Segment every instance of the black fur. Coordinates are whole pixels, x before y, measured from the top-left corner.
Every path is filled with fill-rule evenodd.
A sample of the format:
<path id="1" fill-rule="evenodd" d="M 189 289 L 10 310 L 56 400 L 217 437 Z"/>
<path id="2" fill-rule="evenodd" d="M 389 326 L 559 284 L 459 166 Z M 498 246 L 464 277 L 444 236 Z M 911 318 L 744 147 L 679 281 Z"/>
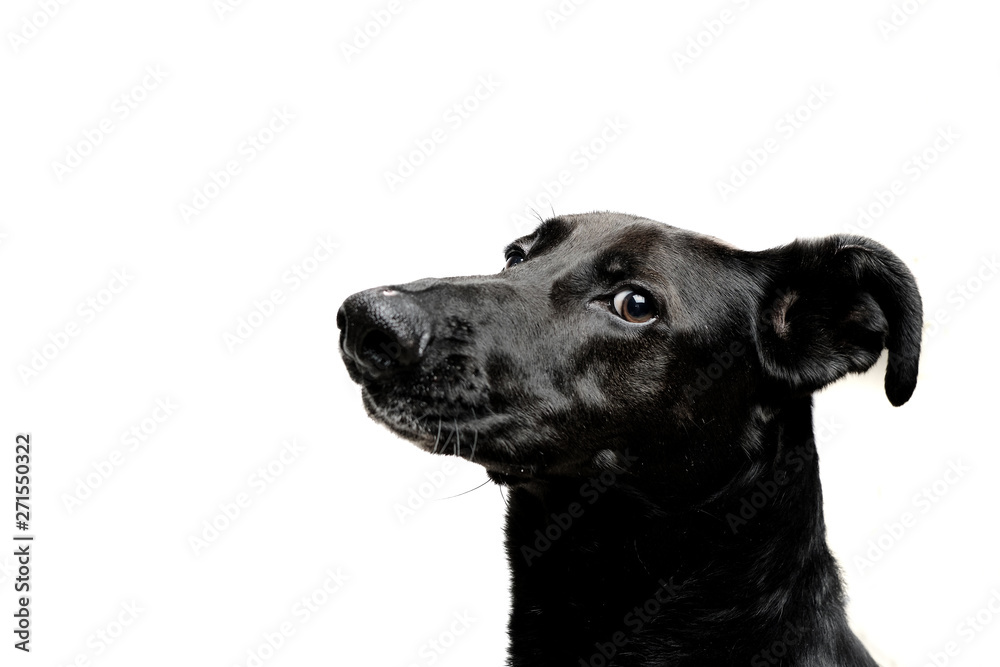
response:
<path id="1" fill-rule="evenodd" d="M 632 216 L 601 213 L 552 218 L 507 249 L 525 260 L 495 275 L 424 280 L 349 296 L 338 315 L 344 361 L 372 417 L 424 449 L 463 457 L 485 466 L 491 479 L 510 488 L 506 533 L 513 578 L 509 665 L 871 666 L 875 663 L 847 625 L 839 570 L 826 544 L 810 394 L 850 372 L 864 372 L 889 348 L 886 394 L 895 406 L 906 402 L 915 387 L 920 344 L 921 302 L 913 277 L 896 256 L 870 239 L 844 235 L 797 242 L 762 252 L 741 251 L 712 238 Z M 612 300 L 624 287 L 642 291 L 655 305 L 656 318 L 644 324 L 628 323 L 614 311 Z"/>

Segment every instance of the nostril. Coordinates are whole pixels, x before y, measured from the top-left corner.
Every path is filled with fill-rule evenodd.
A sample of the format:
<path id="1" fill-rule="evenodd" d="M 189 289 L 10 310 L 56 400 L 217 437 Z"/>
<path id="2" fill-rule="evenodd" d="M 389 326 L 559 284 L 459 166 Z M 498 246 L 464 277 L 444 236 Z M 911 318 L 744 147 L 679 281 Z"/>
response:
<path id="1" fill-rule="evenodd" d="M 386 369 L 400 362 L 402 349 L 396 339 L 390 336 L 383 331 L 375 329 L 365 334 L 358 348 L 358 353 L 361 358 L 373 366 L 380 369 Z"/>
<path id="2" fill-rule="evenodd" d="M 430 339 L 431 335 L 426 319 L 418 305 L 409 299 L 403 298 L 402 293 L 386 288 L 379 288 L 351 295 L 347 298 L 337 313 L 337 325 L 340 330 L 340 349 L 346 360 L 356 363 L 360 372 L 370 376 L 391 374 L 418 363 Z"/>

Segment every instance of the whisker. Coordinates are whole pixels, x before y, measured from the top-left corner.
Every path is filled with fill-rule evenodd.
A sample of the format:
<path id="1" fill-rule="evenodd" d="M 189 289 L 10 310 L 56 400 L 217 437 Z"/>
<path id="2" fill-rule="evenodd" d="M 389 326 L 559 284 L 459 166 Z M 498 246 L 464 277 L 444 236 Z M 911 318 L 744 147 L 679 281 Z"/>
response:
<path id="1" fill-rule="evenodd" d="M 441 453 L 444 454 L 448 445 L 451 441 L 452 437 L 456 434 L 454 432 L 450 432 L 448 436 L 445 440 L 444 442 L 441 446 Z"/>
<path id="2" fill-rule="evenodd" d="M 457 418 L 454 421 L 455 428 L 456 442 L 454 448 L 454 453 L 456 457 L 460 455 L 460 434 L 459 429 L 457 423 Z"/>
<path id="3" fill-rule="evenodd" d="M 482 487 L 489 483 L 492 480 L 488 479 L 482 483 L 474 488 L 458 494 L 449 497 L 438 499 L 434 500 L 445 500 L 459 497 L 465 495 Z"/>
<path id="4" fill-rule="evenodd" d="M 441 430 L 441 420 L 439 416 L 439 422 L 437 434 L 434 447 L 432 453 L 436 454 L 440 440 Z"/>

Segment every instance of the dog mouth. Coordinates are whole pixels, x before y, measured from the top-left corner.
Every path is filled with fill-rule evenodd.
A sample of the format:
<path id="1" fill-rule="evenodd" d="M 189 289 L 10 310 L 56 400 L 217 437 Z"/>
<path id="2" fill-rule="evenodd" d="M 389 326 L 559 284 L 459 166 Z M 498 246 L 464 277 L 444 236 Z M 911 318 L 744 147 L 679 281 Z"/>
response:
<path id="1" fill-rule="evenodd" d="M 376 382 L 361 380 L 363 404 L 368 415 L 396 435 L 431 454 L 457 457 L 482 466 L 489 472 L 520 479 L 532 477 L 547 467 L 544 452 L 539 443 L 526 441 L 540 435 L 544 429 L 525 428 L 516 417 L 495 413 L 487 403 L 473 403 L 463 400 L 432 400 L 400 391 L 400 384 L 388 388 Z"/>
<path id="2" fill-rule="evenodd" d="M 390 412 L 376 418 L 391 430 L 431 454 L 451 455 L 478 463 L 485 464 L 483 457 L 485 448 L 479 449 L 480 442 L 485 443 L 489 437 L 489 427 L 474 418 L 461 420 L 441 415 L 427 414 L 417 417 Z"/>
<path id="3" fill-rule="evenodd" d="M 478 387 L 446 380 L 441 372 L 412 372 L 403 377 L 379 378 L 359 371 L 350 359 L 344 359 L 350 375 L 361 387 L 363 404 L 369 416 L 396 434 L 430 453 L 455 455 L 477 463 L 485 463 L 484 451 L 480 446 L 501 431 L 506 420 L 495 412 L 485 401 L 485 393 Z"/>
<path id="4" fill-rule="evenodd" d="M 477 342 L 475 322 L 455 315 L 435 318 L 409 293 L 389 287 L 362 292 L 348 298 L 338 313 L 339 345 L 342 359 L 351 379 L 361 387 L 363 403 L 368 415 L 397 435 L 430 453 L 456 456 L 486 467 L 488 472 L 528 475 L 547 466 L 546 442 L 559 436 L 552 424 L 540 423 L 537 401 L 525 408 L 511 398 L 525 394 L 523 383 L 511 378 L 510 364 L 499 363 L 490 346 Z"/>
<path id="5" fill-rule="evenodd" d="M 480 430 L 474 407 L 464 410 L 438 404 L 437 402 L 406 395 L 397 390 L 386 392 L 362 384 L 362 398 L 366 409 L 372 418 L 388 427 L 399 435 L 414 442 L 423 448 L 428 448 L 427 444 L 430 440 L 429 451 L 441 450 L 440 434 L 447 438 L 449 432 L 459 434 L 460 439 L 465 432 L 472 432 Z"/>

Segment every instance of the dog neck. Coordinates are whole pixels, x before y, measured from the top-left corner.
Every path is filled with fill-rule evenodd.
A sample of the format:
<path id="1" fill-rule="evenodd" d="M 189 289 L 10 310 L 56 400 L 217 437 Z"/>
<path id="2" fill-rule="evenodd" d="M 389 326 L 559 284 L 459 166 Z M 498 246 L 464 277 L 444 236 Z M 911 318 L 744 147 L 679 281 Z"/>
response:
<path id="1" fill-rule="evenodd" d="M 628 665 L 809 664 L 819 656 L 845 656 L 860 646 L 846 625 L 839 572 L 826 544 L 816 450 L 812 435 L 811 402 L 807 399 L 778 409 L 770 419 L 749 427 L 738 446 L 758 449 L 755 455 L 710 496 L 681 508 L 664 491 L 666 480 L 646 479 L 630 470 L 617 476 L 536 481 L 512 486 L 507 521 L 507 549 L 512 571 L 511 665 Z M 641 637 L 642 655 L 630 652 L 633 640 Z"/>

